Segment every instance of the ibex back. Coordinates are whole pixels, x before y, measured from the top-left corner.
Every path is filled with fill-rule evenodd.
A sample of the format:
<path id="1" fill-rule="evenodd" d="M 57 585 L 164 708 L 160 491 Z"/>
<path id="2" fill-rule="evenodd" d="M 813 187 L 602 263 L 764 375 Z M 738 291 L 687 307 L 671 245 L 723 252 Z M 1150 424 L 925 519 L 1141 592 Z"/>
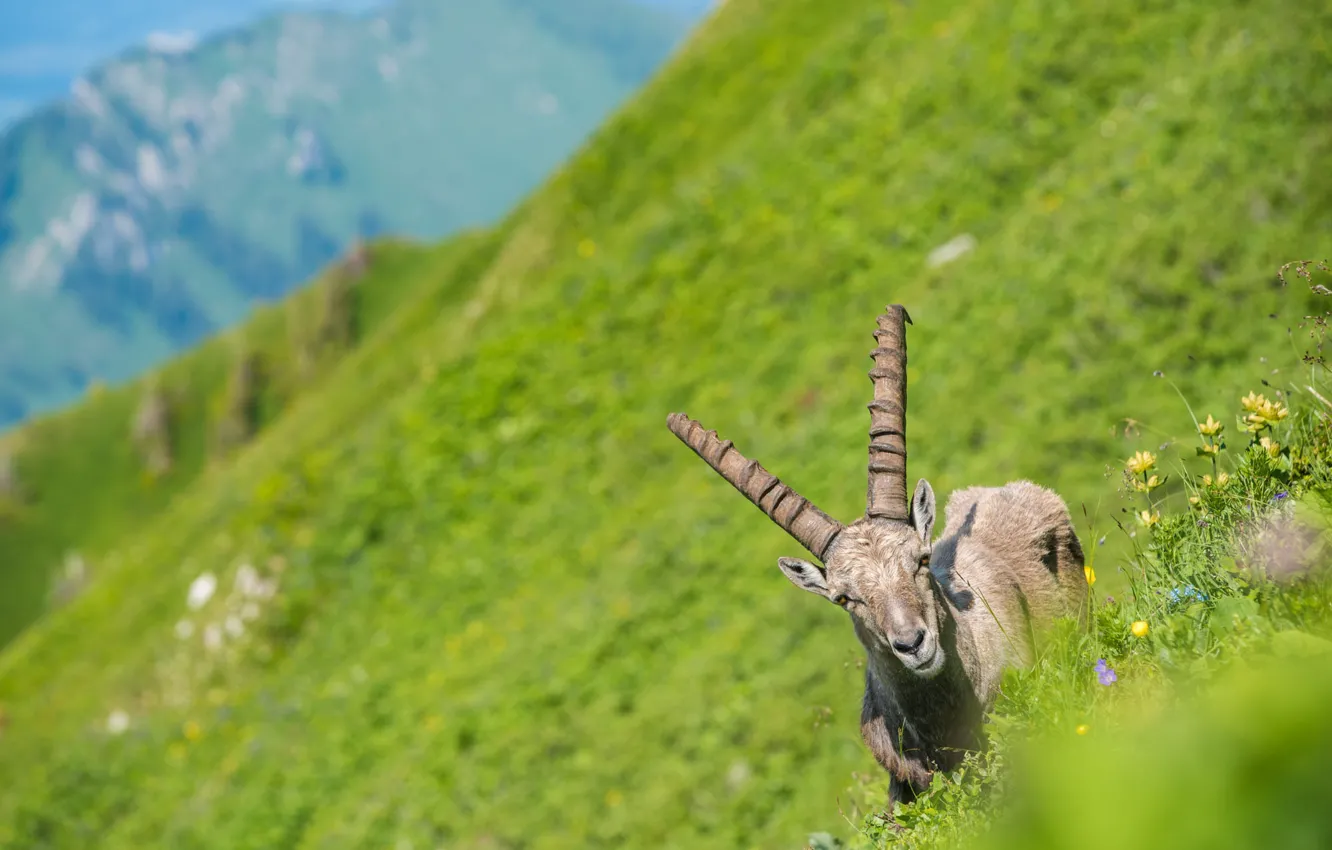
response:
<path id="1" fill-rule="evenodd" d="M 1038 633 L 1061 617 L 1084 618 L 1087 592 L 1083 553 L 1065 504 L 1056 494 L 1027 481 L 956 491 L 947 502 L 947 528 L 936 542 L 932 537 L 937 505 L 929 482 L 920 479 L 909 505 L 906 496 L 906 310 L 895 304 L 878 320 L 874 358 L 866 514 L 845 527 L 696 422 L 679 413 L 668 416 L 669 429 L 824 565 L 793 558 L 779 558 L 779 567 L 793 583 L 846 609 L 868 658 L 860 731 L 867 745 L 890 776 L 890 803 L 911 800 L 930 783 L 934 770 L 956 767 L 968 751 L 984 749 L 983 718 L 994 702 L 1005 668 L 1031 664 Z"/>

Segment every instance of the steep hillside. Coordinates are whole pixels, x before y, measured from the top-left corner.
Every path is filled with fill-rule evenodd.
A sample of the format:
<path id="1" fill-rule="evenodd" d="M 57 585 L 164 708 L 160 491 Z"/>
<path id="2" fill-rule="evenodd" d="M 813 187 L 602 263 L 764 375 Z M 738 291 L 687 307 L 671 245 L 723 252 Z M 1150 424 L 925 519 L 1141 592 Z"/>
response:
<path id="1" fill-rule="evenodd" d="M 1231 418 L 1243 393 L 1302 376 L 1292 321 L 1316 308 L 1307 292 L 1275 285 L 1281 262 L 1324 252 L 1332 233 L 1332 132 L 1321 109 L 1332 91 L 1326 40 L 1332 12 L 1291 2 L 870 3 L 859 0 L 729 0 L 666 69 L 550 181 L 475 245 L 457 308 L 413 313 L 419 332 L 391 336 L 282 415 L 260 439 L 114 545 L 88 554 L 95 581 L 0 654 L 0 693 L 8 718 L 1 753 L 0 845 L 201 847 L 470 846 L 528 848 L 800 846 L 810 828 L 837 823 L 838 794 L 874 765 L 858 739 L 859 651 L 841 612 L 791 588 L 774 564 L 795 546 L 666 431 L 666 413 L 686 410 L 840 519 L 862 512 L 872 317 L 889 301 L 909 306 L 911 477 L 928 476 L 938 491 L 1027 476 L 1067 496 L 1105 588 L 1127 535 L 1094 546 L 1132 504 L 1115 493 L 1124 457 L 1150 447 L 1172 478 L 1157 494 L 1182 516 L 1184 469 L 1199 472 L 1192 420 L 1162 370 L 1197 412 Z M 397 383 L 391 394 L 369 396 L 359 377 L 372 372 Z"/>
<path id="2" fill-rule="evenodd" d="M 38 419 L 0 440 L 0 565 L 6 592 L 0 599 L 0 645 L 93 579 L 85 553 L 109 545 L 162 510 L 179 493 L 209 469 L 225 462 L 307 393 L 331 379 L 345 391 L 348 380 L 329 376 L 347 357 L 372 350 L 435 318 L 433 311 L 452 303 L 487 257 L 471 252 L 482 236 L 468 232 L 432 249 L 387 240 L 350 254 L 279 305 L 262 307 L 246 322 L 138 380 L 115 388 L 96 387 L 84 402 L 61 414 Z M 143 446 L 132 439 L 134 424 L 147 399 L 160 393 L 171 415 L 164 437 L 171 468 L 155 474 L 145 461 Z M 393 391 L 395 384 L 378 382 L 374 372 L 353 377 L 362 394 L 354 404 L 366 404 Z M 351 297 L 342 328 L 336 328 L 336 297 L 346 291 Z M 238 394 L 238 378 L 249 364 L 253 376 L 243 397 Z"/>
<path id="3" fill-rule="evenodd" d="M 0 427 L 73 399 L 91 380 L 123 381 L 211 332 L 235 323 L 253 304 L 282 295 L 342 251 L 352 237 L 393 233 L 432 238 L 497 219 L 557 165 L 666 56 L 686 30 L 688 19 L 620 0 L 493 0 L 464 4 L 401 0 L 374 14 L 290 13 L 223 34 L 185 51 L 133 49 L 79 80 L 70 99 L 40 111 L 0 136 Z"/>

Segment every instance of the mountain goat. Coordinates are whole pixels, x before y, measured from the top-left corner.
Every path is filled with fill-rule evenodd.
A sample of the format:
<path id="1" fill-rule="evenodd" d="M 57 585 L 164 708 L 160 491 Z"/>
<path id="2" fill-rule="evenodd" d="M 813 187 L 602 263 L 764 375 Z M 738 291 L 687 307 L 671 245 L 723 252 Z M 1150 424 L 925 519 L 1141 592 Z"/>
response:
<path id="1" fill-rule="evenodd" d="M 954 492 L 947 503 L 947 524 L 939 540 L 932 540 L 937 505 L 929 481 L 919 480 L 909 506 L 906 497 L 906 310 L 894 304 L 878 320 L 874 358 L 866 515 L 844 527 L 760 466 L 682 413 L 668 416 L 669 429 L 824 565 L 793 558 L 779 558 L 779 568 L 796 585 L 846 609 L 867 657 L 861 727 L 863 740 L 890 776 L 888 812 L 896 802 L 909 802 L 931 782 L 934 771 L 954 769 L 968 751 L 984 749 L 983 719 L 995 700 L 1005 667 L 1031 664 L 1038 631 L 1062 616 L 1084 621 L 1087 590 L 1082 549 L 1063 499 L 1026 480 L 999 487 L 971 487 Z"/>

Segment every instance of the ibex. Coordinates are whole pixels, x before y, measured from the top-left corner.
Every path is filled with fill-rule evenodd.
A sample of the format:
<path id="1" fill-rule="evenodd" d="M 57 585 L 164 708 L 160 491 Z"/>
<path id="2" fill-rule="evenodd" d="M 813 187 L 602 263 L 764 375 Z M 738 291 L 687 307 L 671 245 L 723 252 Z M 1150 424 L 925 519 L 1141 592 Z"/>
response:
<path id="1" fill-rule="evenodd" d="M 1082 549 L 1063 499 L 1026 480 L 999 487 L 972 487 L 953 492 L 947 506 L 947 525 L 939 541 L 932 540 L 936 503 L 931 484 L 921 478 L 909 506 L 906 497 L 906 310 L 894 304 L 878 320 L 874 358 L 866 514 L 845 527 L 712 432 L 679 412 L 667 417 L 670 430 L 825 566 L 793 558 L 779 558 L 779 568 L 796 586 L 825 598 L 847 611 L 867 658 L 860 734 L 889 777 L 889 815 L 895 802 L 910 802 L 931 783 L 934 770 L 953 770 L 968 751 L 984 749 L 983 719 L 995 701 L 1004 669 L 1032 663 L 1037 633 L 1060 617 L 1071 616 L 1083 622 L 1087 590 Z"/>

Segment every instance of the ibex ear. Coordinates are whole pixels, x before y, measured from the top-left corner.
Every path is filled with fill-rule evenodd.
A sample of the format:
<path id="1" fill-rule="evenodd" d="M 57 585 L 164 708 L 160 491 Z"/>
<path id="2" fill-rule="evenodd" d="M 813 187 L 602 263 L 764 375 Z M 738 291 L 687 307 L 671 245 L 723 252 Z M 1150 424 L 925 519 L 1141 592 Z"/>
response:
<path id="1" fill-rule="evenodd" d="M 911 513 L 912 523 L 923 543 L 930 545 L 936 513 L 936 502 L 934 493 L 931 486 L 927 480 L 919 479 L 912 501 L 912 508 Z"/>
<path id="2" fill-rule="evenodd" d="M 826 571 L 812 563 L 798 559 L 782 557 L 778 560 L 779 567 L 789 580 L 798 587 L 826 598 L 828 590 L 826 582 Z"/>

